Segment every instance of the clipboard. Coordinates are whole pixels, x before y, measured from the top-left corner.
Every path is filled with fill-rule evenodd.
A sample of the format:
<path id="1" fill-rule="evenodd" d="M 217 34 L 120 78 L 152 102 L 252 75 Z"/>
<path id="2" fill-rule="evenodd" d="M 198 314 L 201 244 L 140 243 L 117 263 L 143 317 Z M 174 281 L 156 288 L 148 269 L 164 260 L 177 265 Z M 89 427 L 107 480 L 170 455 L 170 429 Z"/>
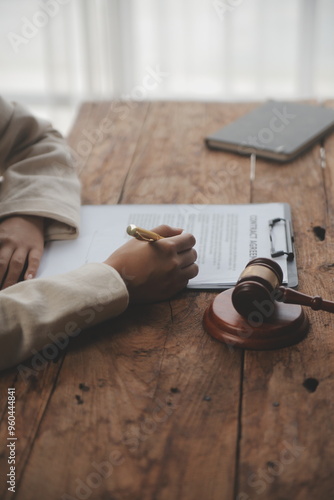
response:
<path id="1" fill-rule="evenodd" d="M 286 255 L 288 274 L 288 279 L 287 286 L 294 288 L 298 286 L 298 278 L 294 242 L 294 236 L 291 217 L 291 210 L 289 204 L 285 203 L 284 206 L 284 217 L 277 217 L 268 221 L 269 231 L 269 236 L 271 248 L 270 255 L 274 259 L 283 255 Z M 276 248 L 275 244 L 274 233 L 275 229 L 279 223 L 283 224 L 285 233 L 286 243 L 285 248 Z"/>
<path id="2" fill-rule="evenodd" d="M 234 286 L 246 264 L 253 258 L 258 257 L 274 258 L 281 266 L 285 277 L 283 283 L 291 287 L 296 287 L 298 283 L 290 207 L 287 203 L 262 203 L 264 204 L 216 205 L 159 204 L 155 205 L 89 205 L 81 207 L 81 228 L 77 240 L 53 241 L 46 244 L 37 277 L 47 277 L 70 271 L 88 262 L 103 262 L 114 251 L 132 238 L 125 232 L 128 224 L 134 224 L 151 230 L 161 224 L 167 224 L 173 227 L 180 227 L 194 235 L 196 239 L 195 248 L 198 254 L 199 275 L 188 282 L 188 288 L 197 289 L 225 289 Z M 272 249 L 280 254 L 272 257 Z"/>

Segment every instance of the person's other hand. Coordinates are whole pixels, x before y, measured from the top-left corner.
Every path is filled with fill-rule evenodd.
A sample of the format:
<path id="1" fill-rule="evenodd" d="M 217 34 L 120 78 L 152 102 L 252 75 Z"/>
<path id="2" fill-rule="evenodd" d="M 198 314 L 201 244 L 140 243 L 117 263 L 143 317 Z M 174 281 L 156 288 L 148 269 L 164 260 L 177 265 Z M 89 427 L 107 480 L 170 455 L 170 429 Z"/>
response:
<path id="1" fill-rule="evenodd" d="M 38 269 L 43 252 L 44 246 L 44 218 L 35 216 L 10 216 L 0 222 L 0 288 L 4 289 L 16 283 L 23 278 L 24 280 L 34 278 Z"/>
<path id="2" fill-rule="evenodd" d="M 163 225 L 152 230 L 165 238 L 151 243 L 139 241 L 134 238 L 115 251 L 105 262 L 118 271 L 127 286 L 131 302 L 154 302 L 168 299 L 184 288 L 190 279 L 198 275 L 198 266 L 194 263 L 198 255 L 193 247 L 196 242 L 194 236 L 190 234 L 182 233 L 182 229 L 176 229 Z"/>

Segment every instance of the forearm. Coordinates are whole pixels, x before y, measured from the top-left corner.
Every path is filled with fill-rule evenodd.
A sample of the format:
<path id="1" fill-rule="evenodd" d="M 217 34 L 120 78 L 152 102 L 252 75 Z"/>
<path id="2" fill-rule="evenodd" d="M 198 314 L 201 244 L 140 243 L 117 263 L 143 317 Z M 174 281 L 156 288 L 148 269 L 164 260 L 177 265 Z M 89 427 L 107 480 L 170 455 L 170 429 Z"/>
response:
<path id="1" fill-rule="evenodd" d="M 0 335 L 0 370 L 16 365 L 31 356 L 38 351 L 57 341 L 58 335 L 72 337 L 78 335 L 82 329 L 87 328 L 121 313 L 126 309 L 128 302 L 128 295 L 125 284 L 116 271 L 105 264 L 96 263 L 86 265 L 74 271 L 48 279 L 39 279 L 28 282 L 20 283 L 0 292 L 0 312 L 2 321 Z"/>
<path id="2" fill-rule="evenodd" d="M 0 166 L 3 177 L 1 189 L 0 218 L 10 215 L 35 215 L 47 218 L 53 222 L 47 227 L 46 239 L 67 238 L 76 236 L 79 223 L 80 191 L 80 185 L 70 157 L 69 151 L 63 138 L 48 122 L 35 118 L 22 106 L 10 103 L 0 98 Z"/>

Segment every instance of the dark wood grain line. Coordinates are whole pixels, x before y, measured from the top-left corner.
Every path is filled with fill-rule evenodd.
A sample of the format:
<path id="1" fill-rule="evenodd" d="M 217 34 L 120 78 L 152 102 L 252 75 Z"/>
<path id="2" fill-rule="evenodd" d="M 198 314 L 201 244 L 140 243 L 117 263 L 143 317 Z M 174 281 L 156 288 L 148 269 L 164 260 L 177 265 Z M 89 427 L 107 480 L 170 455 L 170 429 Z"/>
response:
<path id="1" fill-rule="evenodd" d="M 16 436 L 18 437 L 16 449 L 16 484 L 17 486 L 15 496 L 18 495 L 18 489 L 25 472 L 37 435 L 37 431 L 40 427 L 45 414 L 45 401 L 50 401 L 50 393 L 55 389 L 54 378 L 60 371 L 61 359 L 55 363 L 50 363 L 47 367 L 25 381 L 21 377 L 16 376 L 15 388 L 16 390 Z M 13 494 L 7 490 L 5 482 L 0 484 L 0 495 L 3 500 L 13 498 Z M 5 448 L 2 459 L 7 463 L 2 469 L 8 471 L 6 441 L 0 443 Z M 5 418 L 1 423 L 1 434 L 3 435 L 7 428 L 7 421 Z M 29 360 L 26 364 L 29 368 Z M 37 393 L 37 387 L 39 392 Z"/>
<path id="2" fill-rule="evenodd" d="M 66 353 L 64 353 L 57 365 L 58 370 L 56 372 L 55 377 L 49 391 L 43 411 L 37 425 L 35 429 L 34 435 L 32 438 L 30 446 L 23 463 L 20 468 L 20 472 L 19 476 L 17 480 L 16 489 L 16 495 L 20 496 L 20 487 L 24 474 L 26 468 L 34 448 L 35 442 L 39 433 L 39 431 L 43 423 L 44 417 L 46 416 L 49 404 L 56 387 L 58 378 L 63 364 Z M 12 498 L 12 495 L 9 495 L 9 498 Z"/>
<path id="3" fill-rule="evenodd" d="M 150 110 L 150 103 L 148 103 L 147 106 L 146 113 L 143 120 L 141 131 L 138 136 L 137 139 L 136 144 L 133 151 L 132 157 L 129 163 L 129 167 L 125 176 L 124 179 L 122 186 L 120 190 L 120 194 L 116 204 L 122 204 L 123 199 L 126 186 L 133 164 L 134 159 L 136 155 L 138 147 L 145 124 L 146 121 Z"/>
<path id="4" fill-rule="evenodd" d="M 244 366 L 245 356 L 243 351 L 241 354 L 240 385 L 238 412 L 238 416 L 237 419 L 238 421 L 236 443 L 235 468 L 234 486 L 234 490 L 233 499 L 237 499 L 239 492 L 239 485 L 240 463 L 241 445 L 243 417 L 243 395 L 244 373 Z"/>

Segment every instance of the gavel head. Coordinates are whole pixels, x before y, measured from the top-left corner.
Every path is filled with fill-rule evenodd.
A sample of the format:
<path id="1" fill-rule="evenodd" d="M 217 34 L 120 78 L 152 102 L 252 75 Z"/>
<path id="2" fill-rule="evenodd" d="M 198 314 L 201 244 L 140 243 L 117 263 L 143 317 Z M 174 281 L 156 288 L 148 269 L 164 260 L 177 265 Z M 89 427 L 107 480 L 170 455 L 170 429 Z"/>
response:
<path id="1" fill-rule="evenodd" d="M 238 313 L 245 317 L 249 316 L 254 310 L 257 310 L 257 305 L 265 303 L 264 301 L 274 302 L 275 296 L 275 290 L 282 284 L 283 278 L 283 273 L 281 267 L 273 260 L 266 258 L 255 258 L 249 262 L 241 274 L 235 287 L 232 293 L 232 302 L 234 307 Z"/>

